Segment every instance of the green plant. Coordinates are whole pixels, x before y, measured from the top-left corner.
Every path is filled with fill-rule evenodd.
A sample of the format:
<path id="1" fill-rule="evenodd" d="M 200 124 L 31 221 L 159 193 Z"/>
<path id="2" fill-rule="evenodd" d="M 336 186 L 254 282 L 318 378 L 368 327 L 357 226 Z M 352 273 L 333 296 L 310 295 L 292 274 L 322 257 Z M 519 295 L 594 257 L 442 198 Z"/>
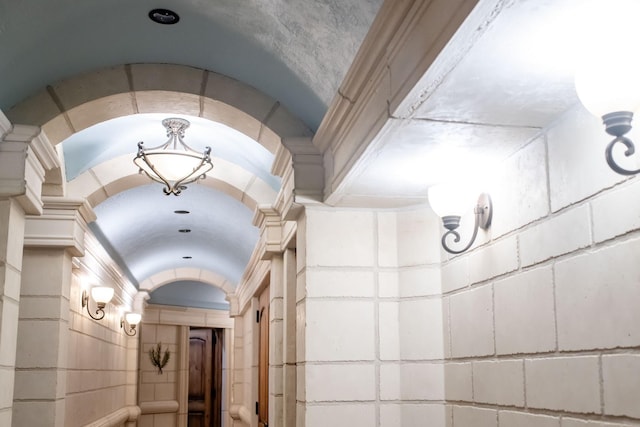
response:
<path id="1" fill-rule="evenodd" d="M 155 348 L 153 346 L 149 351 L 149 355 L 151 362 L 158 370 L 158 375 L 163 373 L 163 369 L 167 364 L 170 358 L 170 353 L 167 348 L 162 354 L 162 344 L 160 341 Z"/>

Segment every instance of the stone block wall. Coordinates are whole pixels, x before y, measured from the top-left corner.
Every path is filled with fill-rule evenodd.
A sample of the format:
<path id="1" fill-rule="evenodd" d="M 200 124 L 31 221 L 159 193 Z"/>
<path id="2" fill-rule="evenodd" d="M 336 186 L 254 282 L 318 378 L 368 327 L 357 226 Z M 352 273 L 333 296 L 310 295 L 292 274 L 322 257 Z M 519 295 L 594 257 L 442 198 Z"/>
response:
<path id="1" fill-rule="evenodd" d="M 178 410 L 179 392 L 178 379 L 179 363 L 183 349 L 180 344 L 181 327 L 176 325 L 164 325 L 154 322 L 153 315 L 156 313 L 145 313 L 144 322 L 141 326 L 141 343 L 139 381 L 139 404 L 143 409 L 146 402 L 166 402 L 165 407 L 170 406 L 169 402 L 174 402 L 176 410 L 162 409 L 155 413 L 143 413 L 138 424 L 141 427 L 151 426 L 166 427 L 174 427 L 178 425 Z M 170 353 L 169 361 L 160 374 L 157 368 L 153 366 L 148 355 L 149 351 L 159 343 L 162 345 L 162 352 L 168 349 Z"/>
<path id="2" fill-rule="evenodd" d="M 298 224 L 297 288 L 297 425 L 311 427 L 324 425 L 366 427 L 422 426 L 427 418 L 431 427 L 444 426 L 445 419 L 444 394 L 444 359 L 442 307 L 440 296 L 440 255 L 436 240 L 428 238 L 438 233 L 439 222 L 424 209 L 401 211 L 371 211 L 318 208 L 308 208 Z"/>
<path id="3" fill-rule="evenodd" d="M 189 331 L 191 327 L 204 328 L 225 328 L 222 363 L 222 427 L 234 426 L 229 414 L 229 398 L 233 387 L 229 375 L 234 352 L 234 321 L 229 316 L 229 311 L 156 305 L 150 304 L 145 307 L 140 327 L 140 343 L 138 381 L 139 386 L 138 403 L 142 413 L 137 425 L 141 427 L 187 427 L 188 421 L 189 343 Z M 156 347 L 160 342 L 163 354 L 166 348 L 171 352 L 169 361 L 160 375 L 149 359 L 149 350 Z"/>
<path id="4" fill-rule="evenodd" d="M 66 393 L 64 401 L 65 409 L 65 426 L 82 426 L 101 419 L 136 404 L 137 380 L 137 337 L 131 338 L 125 335 L 120 326 L 122 307 L 130 303 L 133 286 L 114 279 L 93 257 L 93 253 L 87 253 L 83 259 L 83 263 L 74 268 L 70 286 L 68 334 L 68 341 L 64 342 L 68 349 L 65 353 L 66 361 Z M 112 302 L 106 306 L 104 319 L 97 321 L 90 318 L 81 303 L 83 289 L 87 289 L 87 276 L 95 277 L 101 284 L 113 287 L 116 291 Z M 95 312 L 95 302 L 90 300 L 90 307 Z M 48 335 L 40 332 L 39 336 L 44 337 Z"/>
<path id="5" fill-rule="evenodd" d="M 495 211 L 493 227 L 480 239 L 480 246 L 464 255 L 444 260 L 442 268 L 443 307 L 445 328 L 445 394 L 449 424 L 455 427 L 559 427 L 636 425 L 640 420 L 640 266 L 640 181 L 636 178 L 626 179 L 609 170 L 604 158 L 604 148 L 609 139 L 597 120 L 577 107 L 502 164 L 490 185 Z"/>

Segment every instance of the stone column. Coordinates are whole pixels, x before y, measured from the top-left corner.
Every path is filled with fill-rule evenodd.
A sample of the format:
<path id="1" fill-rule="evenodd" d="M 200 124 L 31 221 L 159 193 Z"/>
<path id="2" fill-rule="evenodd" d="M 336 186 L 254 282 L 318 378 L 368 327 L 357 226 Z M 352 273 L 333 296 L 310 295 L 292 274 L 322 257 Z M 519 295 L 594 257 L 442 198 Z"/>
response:
<path id="1" fill-rule="evenodd" d="M 296 310 L 296 258 L 295 249 L 286 249 L 283 255 L 283 277 L 284 281 L 283 304 L 284 319 L 283 332 L 283 394 L 284 398 L 283 407 L 283 427 L 295 427 L 296 423 Z"/>
<path id="2" fill-rule="evenodd" d="M 18 319 L 22 262 L 22 247 L 23 243 L 25 214 L 21 206 L 13 199 L 0 200 L 0 382 L 3 386 L 0 395 L 0 425 L 11 425 L 11 419 L 13 396 L 14 373 L 16 353 L 16 343 L 18 324 Z"/>
<path id="3" fill-rule="evenodd" d="M 0 425 L 11 426 L 16 352 L 16 343 L 18 332 L 18 320 L 22 266 L 23 244 L 25 225 L 25 213 L 36 215 L 42 212 L 41 193 L 46 171 L 60 166 L 54 149 L 42 135 L 39 128 L 30 126 L 13 126 L 0 111 L 0 383 L 2 387 L 0 394 Z"/>
<path id="4" fill-rule="evenodd" d="M 67 354 L 69 331 L 69 306 L 72 271 L 72 257 L 84 255 L 84 235 L 87 222 L 94 219 L 92 211 L 86 201 L 44 197 L 44 210 L 42 216 L 27 216 L 25 229 L 23 269 L 20 297 L 20 314 L 18 331 L 13 409 L 13 426 L 48 427 L 61 427 L 65 425 L 65 409 Z"/>

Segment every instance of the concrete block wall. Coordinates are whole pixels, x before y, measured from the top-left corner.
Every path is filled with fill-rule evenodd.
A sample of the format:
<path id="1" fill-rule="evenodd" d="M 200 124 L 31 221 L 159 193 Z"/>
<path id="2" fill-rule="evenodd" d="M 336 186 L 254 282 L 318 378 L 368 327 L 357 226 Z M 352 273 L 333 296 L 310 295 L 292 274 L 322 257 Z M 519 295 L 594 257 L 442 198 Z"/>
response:
<path id="1" fill-rule="evenodd" d="M 454 427 L 533 427 L 624 426 L 640 424 L 640 263 L 640 181 L 636 178 L 625 179 L 609 170 L 604 158 L 604 148 L 610 139 L 598 121 L 577 106 L 499 167 L 490 188 L 495 210 L 493 227 L 479 239 L 486 242 L 468 253 L 443 261 L 442 278 L 446 362 L 444 380 L 448 422 Z"/>
<path id="2" fill-rule="evenodd" d="M 297 425 L 309 427 L 332 425 L 336 427 L 370 427 L 423 426 L 426 418 L 432 427 L 445 426 L 446 414 L 444 399 L 444 355 L 443 320 L 440 283 L 440 255 L 437 239 L 428 238 L 438 234 L 439 222 L 425 209 L 401 211 L 371 211 L 319 208 L 307 208 L 303 217 L 298 221 L 296 310 L 297 316 Z"/>

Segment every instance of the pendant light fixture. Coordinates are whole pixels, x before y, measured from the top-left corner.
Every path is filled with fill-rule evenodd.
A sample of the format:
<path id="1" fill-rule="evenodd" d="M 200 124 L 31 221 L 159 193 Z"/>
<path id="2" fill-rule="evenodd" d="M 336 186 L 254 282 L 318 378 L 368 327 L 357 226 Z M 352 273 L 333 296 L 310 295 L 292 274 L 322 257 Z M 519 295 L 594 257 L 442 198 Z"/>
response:
<path id="1" fill-rule="evenodd" d="M 190 121 L 180 118 L 167 118 L 161 122 L 167 131 L 168 140 L 163 144 L 146 150 L 142 141 L 138 143 L 138 152 L 133 161 L 139 168 L 140 173 L 144 173 L 153 180 L 166 186 L 163 190 L 166 195 L 172 194 L 177 196 L 186 189 L 186 185 L 200 179 L 204 179 L 206 175 L 213 167 L 210 157 L 211 147 L 206 147 L 202 154 L 193 149 L 184 142 L 185 131 L 190 125 Z"/>

